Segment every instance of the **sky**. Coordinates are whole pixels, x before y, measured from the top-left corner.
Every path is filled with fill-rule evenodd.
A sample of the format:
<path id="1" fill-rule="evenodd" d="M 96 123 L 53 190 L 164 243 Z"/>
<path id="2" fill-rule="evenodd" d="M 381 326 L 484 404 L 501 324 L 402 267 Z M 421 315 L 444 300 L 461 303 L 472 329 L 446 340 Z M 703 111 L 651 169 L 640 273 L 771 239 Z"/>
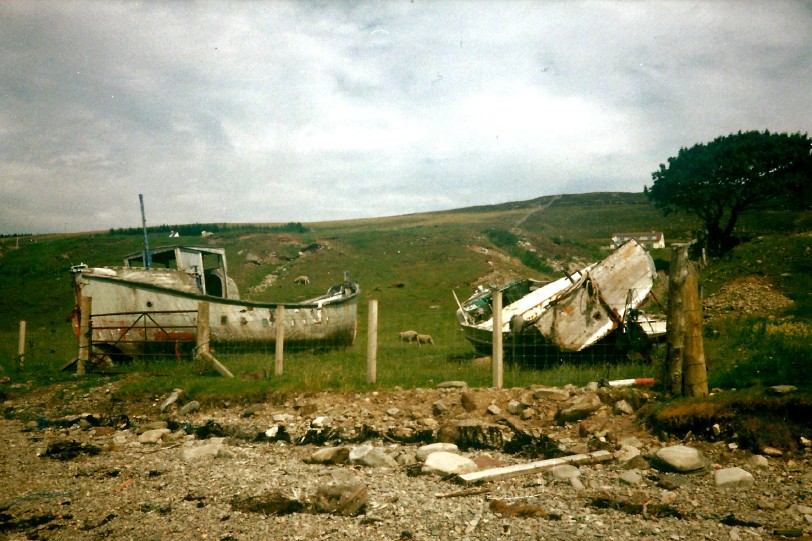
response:
<path id="1" fill-rule="evenodd" d="M 530 199 L 546 195 L 610 191 L 639 192 L 652 183 L 651 173 L 681 149 L 738 131 L 812 132 L 812 1 L 522 1 L 518 0 L 256 1 L 171 1 L 3 0 L 0 4 L 0 234 L 92 231 L 142 225 L 138 194 L 144 195 L 147 225 L 236 222 L 314 222 L 397 215 Z"/>

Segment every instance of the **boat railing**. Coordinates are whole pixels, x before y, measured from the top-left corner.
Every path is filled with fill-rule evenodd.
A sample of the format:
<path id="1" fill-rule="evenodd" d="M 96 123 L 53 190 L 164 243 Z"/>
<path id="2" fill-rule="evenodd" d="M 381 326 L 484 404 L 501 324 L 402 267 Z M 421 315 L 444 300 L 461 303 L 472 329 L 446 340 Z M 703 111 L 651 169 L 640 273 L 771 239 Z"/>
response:
<path id="1" fill-rule="evenodd" d="M 156 348 L 146 348 L 148 343 L 174 344 L 174 353 L 163 348 L 162 353 L 180 357 L 183 344 L 192 344 L 196 343 L 197 319 L 197 310 L 154 310 L 150 311 L 97 313 L 91 315 L 91 343 L 96 345 L 103 344 L 108 348 L 131 351 L 135 349 L 125 345 L 135 343 L 144 344 L 144 348 L 135 348 L 147 352 L 151 355 L 161 354 L 161 350 L 150 351 Z M 179 317 L 159 322 L 155 316 L 174 315 Z"/>

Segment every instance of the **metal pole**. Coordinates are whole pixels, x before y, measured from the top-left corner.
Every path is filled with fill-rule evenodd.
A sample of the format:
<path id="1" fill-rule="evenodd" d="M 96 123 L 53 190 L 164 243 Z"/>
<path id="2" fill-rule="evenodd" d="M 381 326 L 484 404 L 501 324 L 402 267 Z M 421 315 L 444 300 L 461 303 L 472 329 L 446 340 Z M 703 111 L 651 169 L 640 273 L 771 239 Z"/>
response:
<path id="1" fill-rule="evenodd" d="M 146 268 L 152 268 L 152 255 L 149 246 L 146 224 L 144 205 L 143 194 L 139 194 L 140 206 L 141 211 L 143 232 L 144 238 L 145 256 L 144 263 Z"/>

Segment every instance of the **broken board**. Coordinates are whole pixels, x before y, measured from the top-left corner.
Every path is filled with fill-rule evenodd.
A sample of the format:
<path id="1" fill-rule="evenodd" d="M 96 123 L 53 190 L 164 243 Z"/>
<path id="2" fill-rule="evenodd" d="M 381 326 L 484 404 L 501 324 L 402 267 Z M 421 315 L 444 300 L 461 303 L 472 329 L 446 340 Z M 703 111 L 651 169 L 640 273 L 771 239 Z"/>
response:
<path id="1" fill-rule="evenodd" d="M 601 450 L 584 454 L 579 454 L 510 466 L 495 468 L 459 475 L 457 479 L 464 484 L 469 484 L 484 481 L 491 481 L 533 474 L 561 465 L 568 464 L 574 465 L 595 463 L 608 461 L 612 459 L 612 455 L 609 451 Z"/>

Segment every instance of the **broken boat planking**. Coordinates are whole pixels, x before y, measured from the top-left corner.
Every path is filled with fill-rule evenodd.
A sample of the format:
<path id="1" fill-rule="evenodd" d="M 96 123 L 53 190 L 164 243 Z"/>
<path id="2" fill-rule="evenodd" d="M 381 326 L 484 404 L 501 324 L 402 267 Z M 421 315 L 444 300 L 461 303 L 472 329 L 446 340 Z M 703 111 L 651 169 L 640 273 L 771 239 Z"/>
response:
<path id="1" fill-rule="evenodd" d="M 563 352 L 576 352 L 581 351 L 631 323 L 639 325 L 643 332 L 652 337 L 659 334 L 662 325 L 654 318 L 639 315 L 638 309 L 652 289 L 656 273 L 653 260 L 648 252 L 635 241 L 629 241 L 601 261 L 558 280 L 546 284 L 532 279 L 517 280 L 499 288 L 503 295 L 502 322 L 503 343 L 519 342 L 522 348 L 553 346 Z M 493 291 L 480 286 L 476 292 L 458 307 L 457 318 L 467 340 L 480 352 L 487 355 L 491 353 L 493 340 L 493 316 L 492 309 Z M 628 322 L 633 316 L 636 321 Z"/>
<path id="2" fill-rule="evenodd" d="M 609 451 L 600 450 L 589 453 L 572 455 L 527 463 L 489 469 L 458 475 L 456 479 L 462 484 L 470 484 L 485 481 L 492 481 L 533 474 L 550 469 L 556 466 L 567 464 L 573 465 L 592 464 L 611 460 L 614 456 Z"/>
<path id="3" fill-rule="evenodd" d="M 210 342 L 233 345 L 275 344 L 277 334 L 277 307 L 284 306 L 284 338 L 286 346 L 301 347 L 349 346 L 355 341 L 357 330 L 357 303 L 361 288 L 345 274 L 345 281 L 330 288 L 326 294 L 300 303 L 269 303 L 240 300 L 238 288 L 228 274 L 225 250 L 220 248 L 169 246 L 151 251 L 151 266 L 147 262 L 144 251 L 125 256 L 123 267 L 93 268 L 83 264 L 72 268 L 76 302 L 73 320 L 78 334 L 79 308 L 84 297 L 92 298 L 92 343 L 96 353 L 133 355 L 155 353 L 174 348 L 180 343 L 194 343 L 196 338 L 198 305 L 202 300 L 209 303 Z"/>

